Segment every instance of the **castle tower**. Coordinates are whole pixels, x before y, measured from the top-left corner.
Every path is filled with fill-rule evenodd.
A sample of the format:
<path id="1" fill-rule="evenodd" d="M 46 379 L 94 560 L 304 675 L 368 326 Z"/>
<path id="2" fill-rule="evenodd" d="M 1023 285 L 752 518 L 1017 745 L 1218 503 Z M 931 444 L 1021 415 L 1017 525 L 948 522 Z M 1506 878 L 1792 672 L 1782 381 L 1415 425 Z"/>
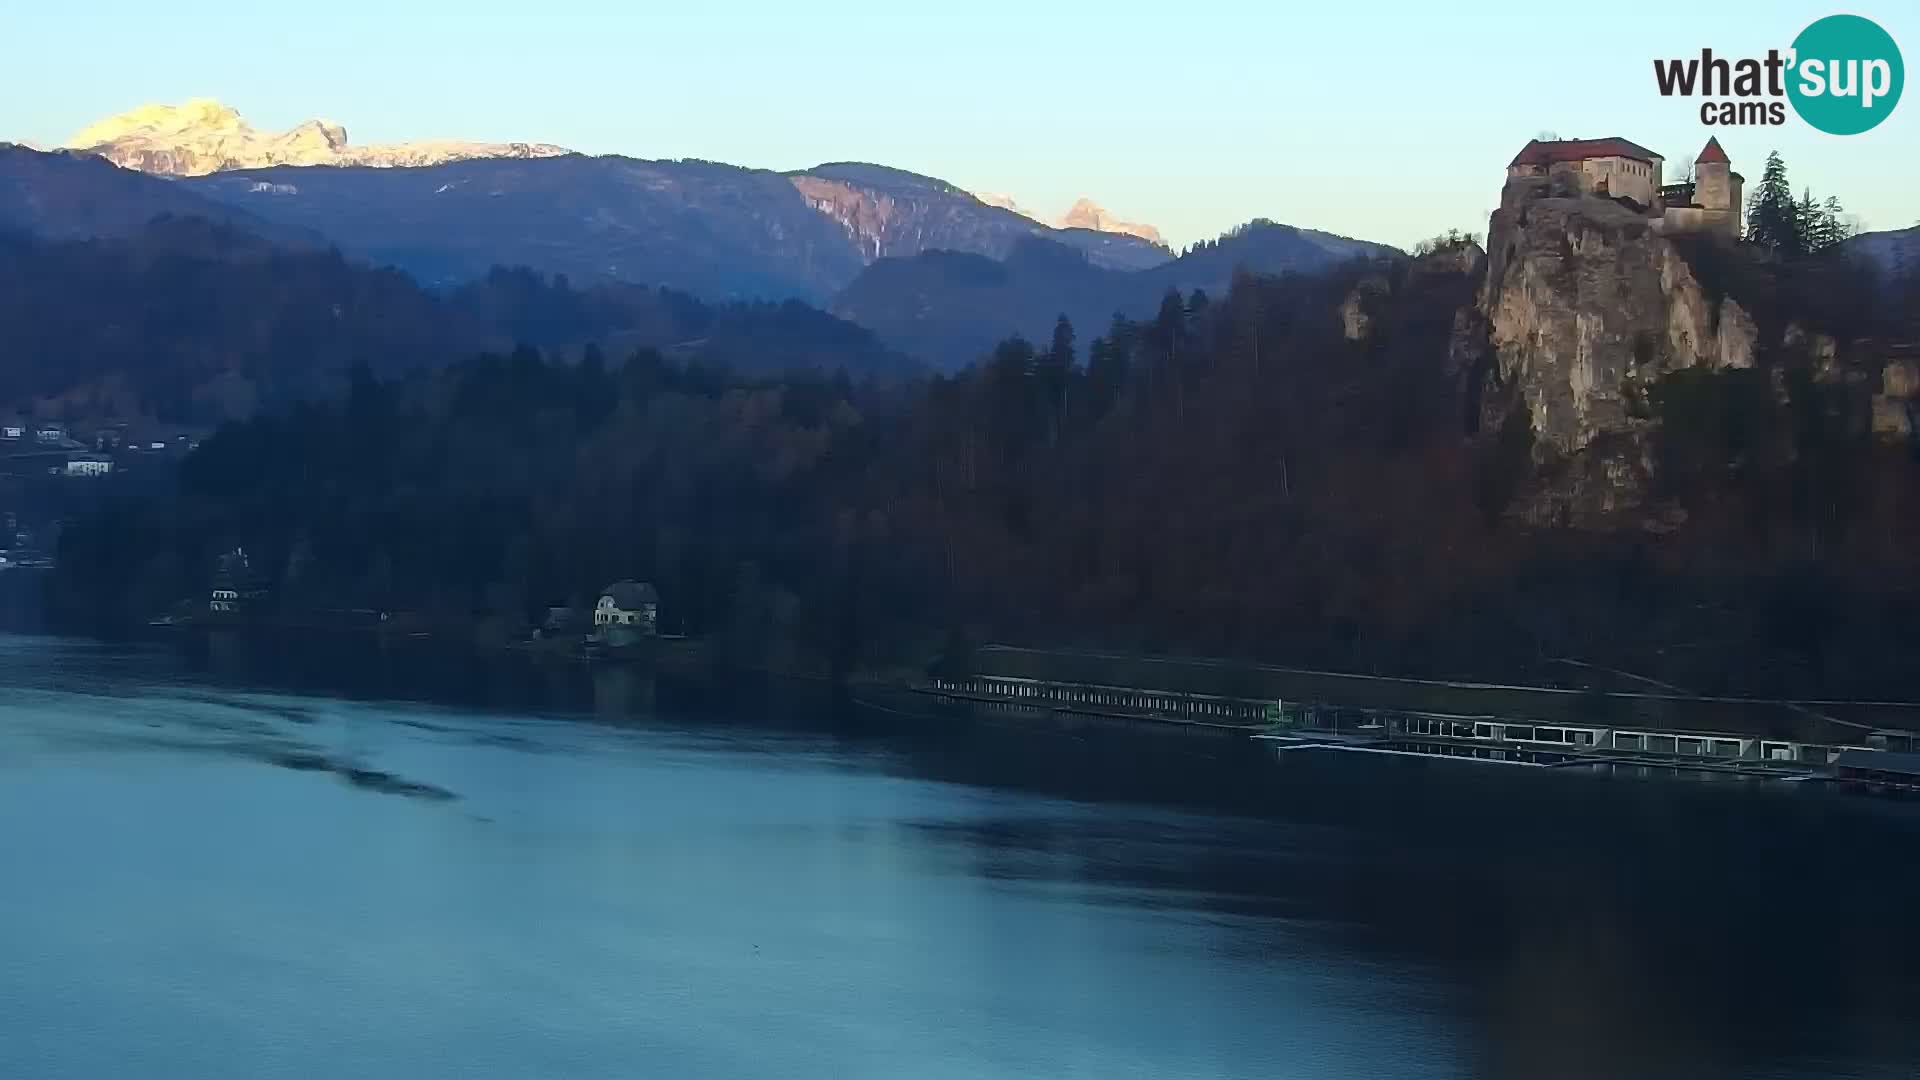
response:
<path id="1" fill-rule="evenodd" d="M 1732 194 L 1732 177 L 1729 159 L 1715 136 L 1710 139 L 1694 161 L 1694 205 L 1706 210 L 1723 211 L 1736 207 L 1738 202 Z"/>
<path id="2" fill-rule="evenodd" d="M 1737 238 L 1741 235 L 1744 204 L 1743 176 L 1731 170 L 1729 158 L 1716 138 L 1711 137 L 1695 160 L 1693 206 L 1701 211 L 1698 222 L 1687 227 L 1713 229 L 1727 233 Z"/>

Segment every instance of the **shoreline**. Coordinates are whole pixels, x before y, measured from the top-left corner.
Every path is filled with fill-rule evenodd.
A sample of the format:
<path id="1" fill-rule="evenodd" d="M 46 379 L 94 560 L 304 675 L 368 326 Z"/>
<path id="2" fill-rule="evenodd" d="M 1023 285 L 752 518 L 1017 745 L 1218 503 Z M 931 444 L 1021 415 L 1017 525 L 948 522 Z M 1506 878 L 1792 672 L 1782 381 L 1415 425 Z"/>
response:
<path id="1" fill-rule="evenodd" d="M 710 640 L 665 638 L 645 648 L 598 654 L 534 640 L 489 644 L 418 619 L 351 624 L 319 617 L 158 622 L 141 637 L 185 638 L 210 651 L 282 647 L 293 653 L 327 639 L 388 654 L 404 669 L 410 654 L 448 664 L 499 670 L 498 659 L 514 655 L 525 676 L 600 679 L 602 673 L 643 686 L 661 678 L 713 690 L 740 683 L 799 686 L 860 707 L 925 722 L 970 718 L 1081 729 L 1128 729 L 1287 744 L 1273 750 L 1365 751 L 1411 757 L 1532 764 L 1561 769 L 1667 771 L 1841 785 L 1888 793 L 1920 795 L 1920 730 L 1837 721 L 1804 703 L 1417 679 L 1205 661 L 985 647 L 976 652 L 976 670 L 1022 668 L 1023 675 L 985 674 L 961 680 L 919 677 L 899 668 L 857 670 L 838 677 L 806 665 L 779 667 L 728 662 Z M 1198 672 L 1214 676 L 1203 689 L 1165 677 L 1134 686 L 1039 679 L 1025 672 L 1037 661 L 1056 658 L 1070 666 L 1086 659 L 1184 678 Z M 1246 697 L 1248 676 L 1302 677 L 1359 692 L 1315 699 Z M 1706 726 L 1651 724 L 1646 704 L 1753 709 L 1736 724 Z M 1554 703 L 1553 710 L 1461 710 L 1460 694 L 1484 695 L 1483 706 L 1532 701 Z M 1906 709 L 1907 702 L 1818 702 L 1824 709 Z M 1447 701 L 1405 703 L 1408 692 L 1441 690 Z"/>

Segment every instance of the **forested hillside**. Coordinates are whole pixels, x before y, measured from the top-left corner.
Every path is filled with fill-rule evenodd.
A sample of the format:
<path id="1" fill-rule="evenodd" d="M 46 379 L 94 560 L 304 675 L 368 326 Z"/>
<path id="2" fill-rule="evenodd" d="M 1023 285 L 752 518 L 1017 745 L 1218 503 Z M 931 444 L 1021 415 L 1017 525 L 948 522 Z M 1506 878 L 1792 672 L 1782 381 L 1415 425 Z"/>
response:
<path id="1" fill-rule="evenodd" d="M 193 217 L 239 227 L 287 246 L 316 247 L 325 243 L 318 234 L 296 227 L 273 224 L 246 211 L 207 198 L 176 183 L 121 168 L 103 159 L 86 154 L 40 151 L 0 141 L 0 232 L 18 233 L 56 240 L 85 239 L 137 233 L 158 216 Z"/>
<path id="2" fill-rule="evenodd" d="M 797 302 L 710 304 L 668 290 L 616 285 L 584 291 L 524 269 L 499 269 L 447 296 L 427 292 L 399 271 L 366 267 L 325 249 L 281 247 L 242 229 L 201 219 L 164 217 L 118 237 L 60 242 L 0 231 L 0 404 L 76 419 L 158 419 L 205 424 L 250 416 L 259 408 L 343 394 L 349 369 L 358 364 L 381 376 L 436 369 L 490 347 L 502 351 L 521 341 L 577 353 L 587 341 L 620 348 L 658 346 L 684 362 L 759 372 L 795 369 L 846 370 L 855 377 L 899 374 L 909 362 L 881 347 L 867 331 Z"/>
<path id="3" fill-rule="evenodd" d="M 582 600 L 619 577 L 655 581 L 668 628 L 711 636 L 742 663 L 801 654 L 823 668 L 928 658 L 948 642 L 985 638 L 1243 656 L 1389 672 L 1493 677 L 1550 676 L 1558 659 L 1613 665 L 1703 691 L 1893 693 L 1909 676 L 1920 575 L 1903 540 L 1920 527 L 1920 468 L 1907 445 L 1873 437 L 1848 389 L 1790 369 L 1680 373 L 1655 387 L 1652 446 L 1664 463 L 1653 504 L 1577 530 L 1529 513 L 1537 457 L 1524 411 L 1480 426 L 1485 375 L 1453 347 L 1478 282 L 1474 265 L 1451 254 L 1306 276 L 1240 278 L 1217 297 L 1168 293 L 1153 318 L 1079 328 L 1062 321 L 1042 346 L 1014 338 L 963 373 L 885 389 L 818 377 L 740 378 L 640 350 L 617 362 L 550 363 L 531 351 L 461 363 L 437 376 L 385 382 L 365 373 L 344 401 L 261 418 L 219 434 L 189 461 L 179 500 L 127 504 L 67 532 L 56 596 L 66 611 L 140 618 L 202 588 L 219 553 L 244 546 L 282 605 L 313 601 L 424 611 L 509 632 L 552 604 Z"/>
<path id="4" fill-rule="evenodd" d="M 344 387 L 347 368 L 360 362 L 383 374 L 441 365 L 482 348 L 492 337 L 484 326 L 424 292 L 398 271 L 366 269 L 325 250 L 280 248 L 246 231 L 197 219 L 163 218 L 121 237 L 56 242 L 0 233 L 0 402 L 89 419 L 142 417 L 207 422 L 249 415 L 264 403 L 333 394 Z"/>

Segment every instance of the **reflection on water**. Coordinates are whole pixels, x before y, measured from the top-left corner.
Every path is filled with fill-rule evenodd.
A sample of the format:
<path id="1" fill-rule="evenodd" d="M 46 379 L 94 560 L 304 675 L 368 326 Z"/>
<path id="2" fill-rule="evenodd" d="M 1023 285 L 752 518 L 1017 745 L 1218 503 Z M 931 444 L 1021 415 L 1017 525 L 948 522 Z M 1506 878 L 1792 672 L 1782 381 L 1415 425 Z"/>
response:
<path id="1" fill-rule="evenodd" d="M 1911 867 L 1920 821 L 1909 807 L 1802 790 L 1551 775 L 1417 761 L 1263 754 L 1248 744 L 1141 735 L 934 725 L 850 709 L 803 687 L 697 691 L 632 669 L 480 665 L 423 655 L 276 654 L 228 643 L 181 652 L 0 637 L 0 1077 L 578 1076 L 1589 1077 L 1913 1076 L 1920 1059 L 1920 883 Z"/>

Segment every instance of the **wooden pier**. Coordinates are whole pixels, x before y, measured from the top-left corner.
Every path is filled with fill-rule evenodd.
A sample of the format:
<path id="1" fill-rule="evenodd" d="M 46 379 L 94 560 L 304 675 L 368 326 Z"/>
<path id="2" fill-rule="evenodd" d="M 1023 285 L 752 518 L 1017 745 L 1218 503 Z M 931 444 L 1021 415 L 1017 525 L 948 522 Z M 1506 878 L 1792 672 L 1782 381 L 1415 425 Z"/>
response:
<path id="1" fill-rule="evenodd" d="M 1505 702 L 1534 691 L 1548 697 L 1551 719 L 1361 704 L 1338 700 L 1302 701 L 1200 691 L 1189 678 L 1169 685 L 1134 686 L 982 672 L 959 678 L 936 678 L 910 688 L 922 698 L 1003 717 L 1119 721 L 1262 739 L 1282 753 L 1298 750 L 1356 751 L 1560 768 L 1690 772 L 1798 780 L 1839 780 L 1871 775 L 1882 785 L 1890 782 L 1872 763 L 1903 767 L 1920 760 L 1920 731 L 1841 721 L 1796 703 L 1775 702 L 1744 716 L 1719 698 L 1710 713 L 1647 709 L 1646 700 L 1674 695 L 1588 695 L 1584 710 L 1567 708 L 1566 691 L 1520 687 L 1491 687 Z M 1710 729 L 1644 722 L 1668 716 L 1725 719 Z M 1389 680 L 1396 695 L 1406 696 L 1408 680 Z M 1611 708 L 1613 697 L 1627 698 L 1631 708 Z M 1473 684 L 1441 684 L 1457 693 Z M 1244 676 L 1222 682 L 1245 684 Z"/>

